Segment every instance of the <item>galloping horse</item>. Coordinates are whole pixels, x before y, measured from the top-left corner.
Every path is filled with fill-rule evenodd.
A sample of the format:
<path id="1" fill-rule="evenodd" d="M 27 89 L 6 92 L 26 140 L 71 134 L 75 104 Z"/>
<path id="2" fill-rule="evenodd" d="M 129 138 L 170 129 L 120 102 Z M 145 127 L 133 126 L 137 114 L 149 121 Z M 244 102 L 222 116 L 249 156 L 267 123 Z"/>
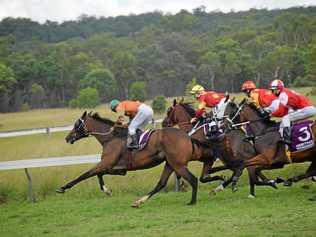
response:
<path id="1" fill-rule="evenodd" d="M 209 176 L 210 173 L 222 170 L 227 168 L 212 168 L 215 170 L 210 171 L 216 158 L 213 149 L 209 145 L 206 139 L 204 134 L 203 127 L 199 127 L 192 135 L 191 133 L 191 138 L 200 143 L 202 145 L 195 149 L 196 156 L 199 161 L 203 162 L 203 166 L 202 173 L 199 180 L 203 183 L 209 182 L 217 180 L 224 180 L 224 178 L 220 176 L 215 176 L 213 177 Z M 188 133 L 192 130 L 193 126 L 190 121 L 195 115 L 195 111 L 189 103 L 183 103 L 181 100 L 178 104 L 175 98 L 172 106 L 167 109 L 167 115 L 164 119 L 162 123 L 162 127 L 172 127 L 178 125 L 179 129 L 187 133 Z"/>
<path id="2" fill-rule="evenodd" d="M 212 177 L 207 175 L 223 170 L 230 169 L 233 171 L 232 177 L 213 190 L 215 193 L 222 190 L 233 181 L 233 177 L 239 172 L 241 172 L 241 168 L 244 160 L 252 157 L 255 155 L 255 151 L 249 142 L 243 141 L 246 137 L 244 131 L 239 129 L 227 130 L 225 136 L 220 141 L 212 140 L 212 144 L 206 140 L 203 129 L 203 127 L 195 129 L 195 131 L 191 136 L 191 137 L 203 143 L 208 143 L 207 149 L 212 151 L 205 154 L 209 157 L 200 160 L 204 163 L 202 174 L 200 180 L 202 182 L 208 182 L 222 178 L 219 176 Z M 163 126 L 171 126 L 178 125 L 179 128 L 187 132 L 192 130 L 193 125 L 190 122 L 191 118 L 195 115 L 194 113 L 188 104 L 181 103 L 177 103 L 174 100 L 173 106 L 170 107 L 167 112 L 167 116 L 163 122 Z M 249 179 L 250 183 L 250 197 L 255 197 L 255 183 L 259 185 L 267 185 L 276 188 L 274 182 L 265 177 L 260 171 L 257 171 L 253 168 L 248 168 Z M 225 165 L 213 168 L 212 167 L 214 160 L 214 148 L 219 157 Z M 236 191 L 236 181 L 233 182 L 233 191 Z M 229 101 L 227 97 L 227 102 L 228 106 L 235 103 Z M 224 113 L 227 114 L 231 110 L 227 109 Z M 259 182 L 258 176 L 263 180 Z"/>
<path id="3" fill-rule="evenodd" d="M 94 136 L 99 142 L 103 148 L 100 162 L 94 167 L 77 178 L 56 190 L 59 193 L 63 193 L 78 183 L 90 177 L 97 176 L 99 181 L 100 187 L 102 191 L 107 192 L 107 189 L 104 184 L 102 176 L 105 174 L 118 175 L 125 175 L 127 171 L 151 168 L 160 164 L 166 161 L 160 180 L 154 189 L 146 195 L 135 202 L 132 206 L 137 207 L 158 192 L 165 186 L 170 175 L 173 171 L 190 183 L 192 190 L 192 194 L 190 204 L 195 204 L 196 200 L 198 183 L 197 178 L 188 170 L 187 165 L 189 161 L 194 159 L 193 154 L 195 145 L 191 140 L 183 131 L 173 128 L 167 128 L 155 130 L 150 137 L 148 142 L 145 148 L 132 154 L 127 150 L 126 146 L 127 128 L 117 127 L 117 124 L 110 120 L 102 118 L 96 113 L 94 114 L 84 112 L 82 116 L 75 123 L 74 127 L 66 137 L 65 140 L 69 143 L 73 144 L 74 142 L 90 135 Z"/>
<path id="4" fill-rule="evenodd" d="M 239 118 L 237 122 L 236 120 L 230 122 L 247 123 L 251 132 L 254 137 L 253 141 L 256 154 L 253 158 L 249 159 L 244 163 L 244 167 L 257 167 L 260 169 L 266 169 L 281 168 L 286 164 L 293 163 L 297 163 L 309 161 L 312 163 L 304 174 L 290 178 L 285 182 L 285 185 L 290 186 L 294 182 L 316 175 L 316 145 L 303 151 L 292 152 L 287 155 L 285 144 L 279 141 L 281 140 L 278 128 L 275 124 L 269 120 L 262 118 L 256 106 L 252 103 L 248 103 L 245 99 L 237 110 L 235 108 L 235 118 Z M 316 137 L 316 126 L 315 123 L 311 126 L 313 137 Z M 233 179 L 238 180 L 239 176 L 238 175 Z"/>

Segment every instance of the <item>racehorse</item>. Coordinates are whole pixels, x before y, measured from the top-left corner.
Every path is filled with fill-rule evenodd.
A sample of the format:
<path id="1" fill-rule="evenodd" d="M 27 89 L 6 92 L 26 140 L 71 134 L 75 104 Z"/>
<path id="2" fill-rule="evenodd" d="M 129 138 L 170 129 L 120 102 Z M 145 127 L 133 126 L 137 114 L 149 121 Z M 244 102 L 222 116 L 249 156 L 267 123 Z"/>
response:
<path id="1" fill-rule="evenodd" d="M 225 135 L 221 141 L 212 140 L 212 142 L 206 140 L 203 129 L 203 126 L 199 126 L 191 136 L 192 138 L 198 140 L 203 143 L 208 143 L 208 149 L 211 148 L 212 152 L 206 153 L 209 157 L 204 163 L 202 174 L 200 180 L 202 182 L 209 182 L 213 180 L 217 180 L 221 178 L 220 176 L 211 177 L 209 174 L 228 169 L 232 169 L 233 173 L 230 179 L 227 180 L 214 190 L 215 193 L 222 190 L 233 181 L 233 177 L 240 172 L 244 160 L 252 157 L 255 155 L 255 151 L 249 142 L 243 141 L 246 137 L 244 131 L 239 129 L 227 130 Z M 187 132 L 191 131 L 193 126 L 190 122 L 191 118 L 195 116 L 194 111 L 190 110 L 190 105 L 183 103 L 174 101 L 173 105 L 168 109 L 166 117 L 163 122 L 163 126 L 171 126 L 178 125 L 179 128 Z M 267 185 L 276 188 L 274 181 L 269 179 L 263 175 L 260 171 L 253 168 L 248 168 L 249 179 L 250 183 L 250 193 L 249 197 L 255 197 L 255 184 L 260 185 Z M 225 165 L 213 168 L 212 167 L 215 160 L 214 157 L 214 150 Z M 236 180 L 233 183 L 233 191 L 236 191 Z M 229 101 L 227 97 L 227 104 L 235 104 Z M 229 109 L 223 113 L 225 114 L 229 113 Z M 259 177 L 263 180 L 261 181 L 257 178 Z"/>
<path id="2" fill-rule="evenodd" d="M 281 142 L 281 138 L 276 125 L 273 121 L 262 117 L 257 107 L 252 103 L 248 103 L 245 99 L 233 110 L 230 111 L 234 115 L 234 119 L 231 120 L 232 124 L 236 123 L 247 124 L 248 128 L 251 132 L 253 136 L 253 146 L 256 151 L 256 155 L 244 162 L 244 167 L 256 167 L 260 169 L 268 169 L 281 168 L 286 164 L 310 161 L 311 163 L 305 174 L 289 178 L 284 184 L 289 187 L 294 182 L 316 175 L 316 162 L 315 158 L 316 154 L 315 140 L 314 142 L 314 146 L 306 150 L 294 152 L 286 152 L 286 148 L 285 144 Z M 316 134 L 316 126 L 314 122 L 311 128 L 313 138 Z M 238 173 L 233 179 L 237 181 L 241 173 Z"/>
<path id="3" fill-rule="evenodd" d="M 173 103 L 174 104 L 167 109 L 167 114 L 162 123 L 162 127 L 173 127 L 178 125 L 179 129 L 187 133 L 192 131 L 193 126 L 190 121 L 195 115 L 195 111 L 189 103 L 183 103 L 183 99 L 178 103 L 176 99 L 174 99 Z M 201 150 L 195 149 L 196 155 L 199 161 L 203 162 L 203 166 L 202 173 L 199 180 L 203 183 L 209 182 L 217 180 L 221 180 L 224 181 L 224 178 L 221 176 L 216 176 L 212 177 L 208 174 L 210 174 L 210 169 L 215 161 L 216 157 L 214 157 L 214 150 L 210 147 L 208 143 L 209 143 L 206 139 L 204 134 L 203 127 L 198 127 L 192 135 L 191 133 L 191 138 L 196 141 L 197 141 L 201 144 L 200 149 Z M 223 170 L 221 166 L 221 168 L 214 168 L 213 172 Z"/>
<path id="4" fill-rule="evenodd" d="M 132 207 L 137 207 L 158 192 L 165 186 L 170 175 L 174 170 L 178 176 L 182 176 L 192 187 L 192 194 L 190 204 L 195 204 L 196 202 L 198 183 L 197 178 L 188 170 L 187 165 L 190 160 L 194 160 L 194 150 L 197 145 L 193 143 L 189 137 L 183 131 L 173 128 L 156 129 L 151 135 L 146 146 L 142 150 L 134 152 L 129 152 L 126 146 L 127 128 L 122 128 L 119 123 L 115 123 L 109 119 L 101 118 L 96 112 L 95 114 L 84 112 L 82 116 L 75 122 L 74 127 L 66 137 L 65 141 L 72 144 L 76 141 L 91 135 L 97 139 L 103 148 L 101 160 L 96 166 L 65 185 L 55 190 L 59 193 L 63 193 L 80 182 L 93 176 L 97 176 L 99 181 L 100 187 L 103 192 L 109 191 L 105 186 L 102 176 L 105 174 L 118 175 L 125 175 L 127 171 L 146 169 L 156 166 L 166 161 L 161 177 L 155 188 L 146 195 L 133 203 Z"/>

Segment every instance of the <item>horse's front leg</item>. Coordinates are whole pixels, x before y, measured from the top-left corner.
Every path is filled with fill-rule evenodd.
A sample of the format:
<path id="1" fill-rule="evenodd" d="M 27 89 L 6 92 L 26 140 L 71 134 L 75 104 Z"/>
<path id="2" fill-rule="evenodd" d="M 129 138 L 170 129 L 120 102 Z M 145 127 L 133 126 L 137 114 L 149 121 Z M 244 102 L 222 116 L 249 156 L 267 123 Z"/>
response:
<path id="1" fill-rule="evenodd" d="M 77 178 L 73 180 L 65 185 L 57 189 L 56 190 L 57 193 L 63 193 L 68 189 L 72 188 L 72 187 L 80 182 L 96 175 L 100 173 L 101 173 L 97 166 L 93 168 L 81 175 Z"/>
<path id="2" fill-rule="evenodd" d="M 107 196 L 112 196 L 112 190 L 106 187 L 106 186 L 103 179 L 103 174 L 99 174 L 97 175 L 101 191 L 105 193 Z"/>
<path id="3" fill-rule="evenodd" d="M 132 207 L 138 207 L 143 203 L 145 202 L 155 194 L 165 187 L 170 176 L 173 171 L 173 168 L 166 162 L 162 173 L 159 181 L 153 190 L 151 191 L 146 195 L 135 201 L 132 205 Z"/>

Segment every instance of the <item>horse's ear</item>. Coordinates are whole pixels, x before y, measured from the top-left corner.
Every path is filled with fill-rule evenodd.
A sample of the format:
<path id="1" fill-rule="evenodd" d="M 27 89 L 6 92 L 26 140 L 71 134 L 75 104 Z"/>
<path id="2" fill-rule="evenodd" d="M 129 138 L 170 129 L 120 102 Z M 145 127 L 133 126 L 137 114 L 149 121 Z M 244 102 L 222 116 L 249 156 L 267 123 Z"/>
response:
<path id="1" fill-rule="evenodd" d="M 231 99 L 231 100 L 233 103 L 236 97 L 235 96 Z"/>
<path id="2" fill-rule="evenodd" d="M 173 105 L 174 107 L 177 103 L 176 99 L 174 99 L 173 101 Z"/>
<path id="3" fill-rule="evenodd" d="M 226 99 L 225 97 L 225 104 L 227 102 L 230 96 L 228 92 L 226 90 L 225 95 Z"/>
<path id="4" fill-rule="evenodd" d="M 87 113 L 87 111 L 84 111 L 84 112 L 81 117 L 82 119 L 86 117 Z"/>
<path id="5" fill-rule="evenodd" d="M 184 103 L 184 97 L 181 97 L 181 99 L 179 103 L 182 104 Z"/>

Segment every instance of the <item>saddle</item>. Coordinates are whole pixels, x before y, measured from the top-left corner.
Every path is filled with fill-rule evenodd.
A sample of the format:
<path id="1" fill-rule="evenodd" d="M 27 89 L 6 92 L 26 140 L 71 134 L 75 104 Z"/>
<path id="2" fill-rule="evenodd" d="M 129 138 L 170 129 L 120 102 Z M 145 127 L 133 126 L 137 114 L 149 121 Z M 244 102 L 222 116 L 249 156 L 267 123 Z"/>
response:
<path id="1" fill-rule="evenodd" d="M 151 129 L 144 131 L 140 129 L 137 129 L 136 133 L 139 146 L 139 148 L 134 151 L 139 151 L 145 148 L 148 142 L 151 135 L 155 130 L 156 129 Z"/>

